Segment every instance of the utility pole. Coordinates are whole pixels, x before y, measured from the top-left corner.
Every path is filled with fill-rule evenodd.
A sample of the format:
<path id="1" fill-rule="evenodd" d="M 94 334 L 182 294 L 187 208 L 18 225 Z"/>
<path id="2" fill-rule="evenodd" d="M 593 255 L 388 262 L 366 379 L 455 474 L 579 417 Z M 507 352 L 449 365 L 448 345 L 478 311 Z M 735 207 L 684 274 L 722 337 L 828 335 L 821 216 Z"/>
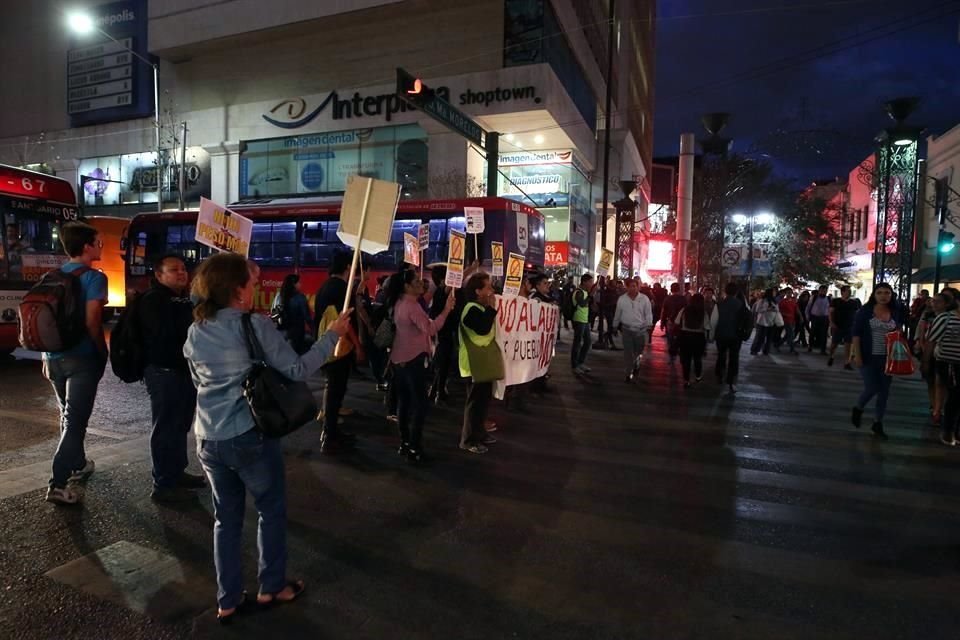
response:
<path id="1" fill-rule="evenodd" d="M 602 200 L 601 223 L 601 248 L 607 248 L 607 211 L 609 200 L 609 184 L 610 180 L 609 171 L 611 145 L 610 141 L 612 118 L 611 114 L 612 108 L 612 80 L 614 53 L 615 27 L 615 0 L 609 0 L 608 11 L 609 24 L 608 35 L 608 55 L 606 81 L 604 153 Z"/>
<path id="2" fill-rule="evenodd" d="M 693 133 L 683 133 L 681 137 L 680 144 L 679 169 L 677 193 L 677 227 L 676 234 L 678 263 L 677 267 L 678 281 L 682 287 L 685 282 L 686 270 L 686 256 L 691 234 L 695 142 Z"/>
<path id="3" fill-rule="evenodd" d="M 179 210 L 183 211 L 186 207 L 185 199 L 186 181 L 185 167 L 186 159 L 186 148 L 187 126 L 187 122 L 182 122 L 181 143 L 181 150 L 179 166 L 178 184 L 179 198 L 178 197 Z"/>
<path id="4" fill-rule="evenodd" d="M 944 178 L 937 178 L 935 181 L 935 205 L 938 218 L 938 226 L 934 278 L 934 288 L 933 295 L 936 296 L 939 292 L 942 262 L 944 237 L 946 218 L 948 194 L 947 185 Z"/>

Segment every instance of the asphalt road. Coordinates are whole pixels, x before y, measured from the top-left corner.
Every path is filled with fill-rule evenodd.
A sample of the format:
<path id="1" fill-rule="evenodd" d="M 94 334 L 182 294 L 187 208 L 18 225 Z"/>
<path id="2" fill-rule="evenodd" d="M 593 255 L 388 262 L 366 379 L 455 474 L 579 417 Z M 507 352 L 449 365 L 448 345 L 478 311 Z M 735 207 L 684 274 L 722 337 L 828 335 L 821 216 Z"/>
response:
<path id="1" fill-rule="evenodd" d="M 425 439 L 437 462 L 424 470 L 408 467 L 395 456 L 396 441 L 371 382 L 353 380 L 348 404 L 359 411 L 346 422 L 361 437 L 358 452 L 338 460 L 317 455 L 318 430 L 308 426 L 285 441 L 290 517 L 290 573 L 308 580 L 308 591 L 298 603 L 250 616 L 223 630 L 216 625 L 209 492 L 184 509 L 161 508 L 149 501 L 150 470 L 146 444 L 148 407 L 143 389 L 105 377 L 87 444 L 99 470 L 89 482 L 81 509 L 57 508 L 42 501 L 42 484 L 56 440 L 56 412 L 36 361 L 0 364 L 0 497 L 0 601 L 0 638 L 166 638 L 269 637 L 308 638 L 956 638 L 956 595 L 960 582 L 958 450 L 941 446 L 926 423 L 925 389 L 919 380 L 896 380 L 886 425 L 891 440 L 881 443 L 846 422 L 860 379 L 816 355 L 751 357 L 744 348 L 741 391 L 734 397 L 712 381 L 710 355 L 704 383 L 685 391 L 658 338 L 638 384 L 629 387 L 620 377 L 620 353 L 591 353 L 592 376 L 573 378 L 564 345 L 554 365 L 551 393 L 529 399 L 530 413 L 513 413 L 498 404 L 499 440 L 484 457 L 457 451 L 458 408 L 432 410 Z M 255 517 L 248 515 L 245 537 L 247 586 L 256 590 Z"/>

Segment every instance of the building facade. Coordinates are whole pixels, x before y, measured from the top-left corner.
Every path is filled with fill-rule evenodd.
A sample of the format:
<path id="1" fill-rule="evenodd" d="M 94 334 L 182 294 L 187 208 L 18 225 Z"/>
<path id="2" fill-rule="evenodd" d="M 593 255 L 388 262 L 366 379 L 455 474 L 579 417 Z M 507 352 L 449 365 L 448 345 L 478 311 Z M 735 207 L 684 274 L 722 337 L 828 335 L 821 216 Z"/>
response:
<path id="1" fill-rule="evenodd" d="M 404 199 L 449 198 L 483 194 L 487 164 L 482 150 L 396 97 L 396 68 L 403 67 L 489 131 L 501 132 L 499 194 L 541 207 L 547 220 L 547 241 L 554 244 L 554 265 L 591 270 L 596 262 L 603 158 L 603 126 L 611 123 L 611 201 L 624 197 L 617 186 L 622 179 L 644 184 L 651 164 L 654 0 L 616 2 L 612 117 L 605 118 L 608 4 L 578 0 L 478 0 L 470 3 L 435 0 L 323 0 L 266 4 L 245 0 L 212 3 L 195 0 L 125 0 L 90 7 L 96 25 L 120 43 L 98 35 L 71 35 L 59 2 L 40 0 L 9 7 L 0 55 L 9 60 L 24 51 L 42 51 L 11 70 L 0 98 L 0 163 L 40 167 L 72 181 L 89 213 L 126 216 L 157 209 L 157 180 L 164 209 L 196 206 L 201 195 L 221 203 L 290 196 L 330 195 L 343 191 L 347 175 L 358 173 L 401 183 Z M 155 140 L 153 69 L 129 50 L 157 64 L 160 151 Z"/>

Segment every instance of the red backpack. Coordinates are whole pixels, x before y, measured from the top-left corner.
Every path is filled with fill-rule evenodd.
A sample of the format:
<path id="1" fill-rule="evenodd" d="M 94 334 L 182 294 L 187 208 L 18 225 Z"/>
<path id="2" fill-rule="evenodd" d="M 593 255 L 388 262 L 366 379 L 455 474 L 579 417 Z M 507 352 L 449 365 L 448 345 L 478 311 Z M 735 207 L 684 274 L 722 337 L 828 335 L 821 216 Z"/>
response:
<path id="1" fill-rule="evenodd" d="M 63 352 L 80 343 L 87 334 L 82 286 L 80 277 L 91 268 L 81 267 L 69 273 L 56 269 L 45 274 L 40 281 L 29 290 L 19 305 L 19 341 L 23 349 L 46 352 Z"/>

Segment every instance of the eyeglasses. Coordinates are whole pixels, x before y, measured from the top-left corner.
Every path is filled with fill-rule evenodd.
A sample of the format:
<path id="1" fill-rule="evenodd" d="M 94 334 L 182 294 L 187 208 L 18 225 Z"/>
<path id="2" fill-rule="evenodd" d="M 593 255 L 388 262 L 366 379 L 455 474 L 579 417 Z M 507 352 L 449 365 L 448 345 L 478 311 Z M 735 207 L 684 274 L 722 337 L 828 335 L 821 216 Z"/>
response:
<path id="1" fill-rule="evenodd" d="M 99 239 L 93 243 L 89 243 L 91 247 L 92 246 L 96 246 L 98 248 L 102 249 L 103 247 L 103 241 Z"/>

